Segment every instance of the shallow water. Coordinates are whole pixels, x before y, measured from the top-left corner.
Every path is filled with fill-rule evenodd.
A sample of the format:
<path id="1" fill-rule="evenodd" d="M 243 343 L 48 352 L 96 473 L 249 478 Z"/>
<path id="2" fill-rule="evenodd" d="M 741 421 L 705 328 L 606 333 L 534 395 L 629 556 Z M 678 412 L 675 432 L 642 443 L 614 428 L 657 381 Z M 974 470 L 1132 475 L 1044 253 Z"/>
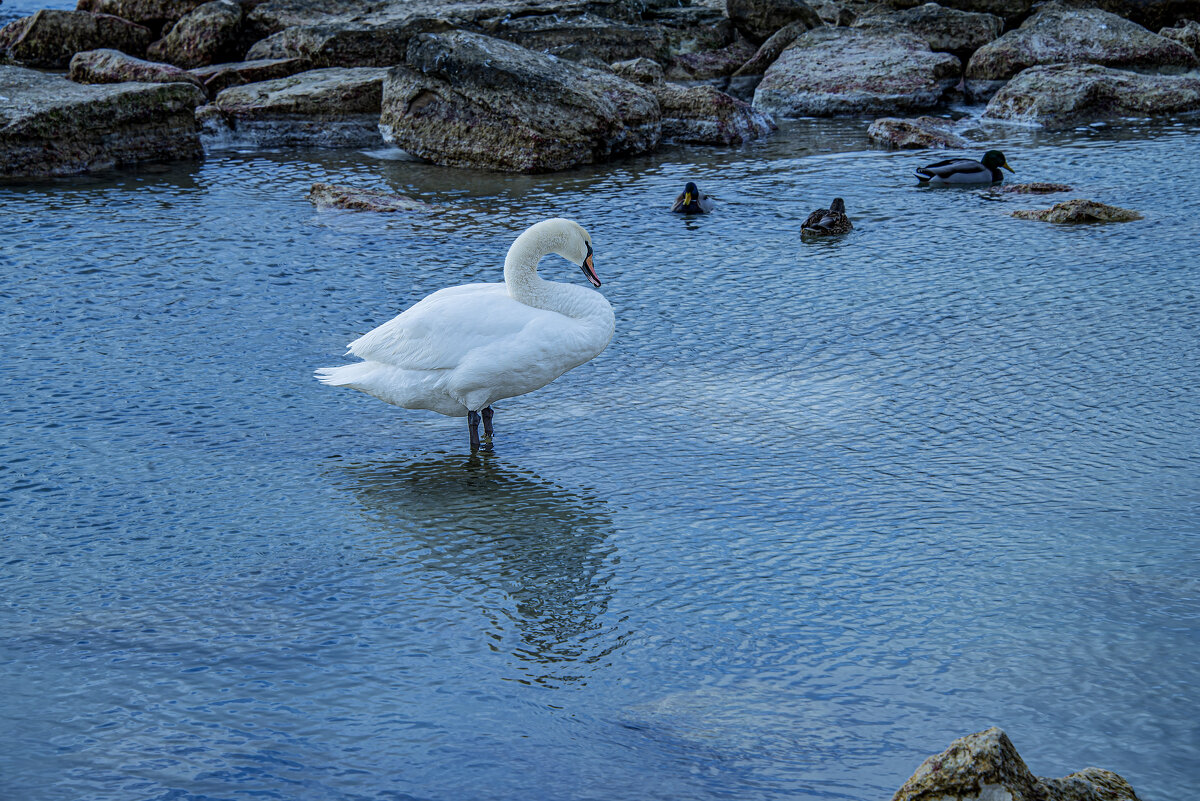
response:
<path id="1" fill-rule="evenodd" d="M 928 155 L 867 150 L 861 121 L 795 123 L 767 142 L 727 152 L 695 147 L 562 175 L 512 177 L 447 170 L 355 152 L 225 152 L 200 163 L 0 187 L 4 431 L 0 460 L 5 621 L 0 649 L 0 797 L 33 801 L 161 799 L 883 799 L 952 738 L 995 724 L 1006 729 L 1035 773 L 1054 776 L 1094 764 L 1121 772 L 1150 801 L 1187 798 L 1199 779 L 1196 510 L 1200 499 L 1196 244 L 1200 230 L 1200 124 L 1134 125 L 1118 137 L 1102 128 L 1052 136 L 1001 128 L 993 133 L 1022 180 L 1069 181 L 1083 196 L 1145 211 L 1144 222 L 1074 228 L 1013 220 L 1005 214 L 1062 198 L 989 201 L 973 190 L 918 190 L 909 175 Z M 608 351 L 540 392 L 498 404 L 496 452 L 468 458 L 464 421 L 400 409 L 313 381 L 312 368 L 343 363 L 343 344 L 438 287 L 498 277 L 505 248 L 526 224 L 560 214 L 587 225 L 619 327 Z M 440 205 L 433 214 L 316 212 L 303 195 L 318 179 L 395 189 Z M 857 229 L 839 242 L 801 243 L 797 221 L 842 195 Z M 689 178 L 719 198 L 716 215 L 683 219 L 663 211 Z M 578 269 L 551 257 L 543 274 L 582 283 Z"/>

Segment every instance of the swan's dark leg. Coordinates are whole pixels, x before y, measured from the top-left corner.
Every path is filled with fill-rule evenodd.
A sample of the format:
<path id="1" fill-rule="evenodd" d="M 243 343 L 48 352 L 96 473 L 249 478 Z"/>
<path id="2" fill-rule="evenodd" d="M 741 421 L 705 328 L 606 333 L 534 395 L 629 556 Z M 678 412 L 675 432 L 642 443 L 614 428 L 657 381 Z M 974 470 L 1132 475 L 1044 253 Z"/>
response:
<path id="1" fill-rule="evenodd" d="M 494 412 L 490 406 L 482 410 L 482 419 L 484 428 L 484 432 L 487 437 L 490 437 L 494 434 L 492 421 Z"/>
<path id="2" fill-rule="evenodd" d="M 480 446 L 480 440 L 478 428 L 480 420 L 480 413 L 476 411 L 468 411 L 467 419 L 470 436 L 470 446 L 472 452 L 478 451 Z"/>

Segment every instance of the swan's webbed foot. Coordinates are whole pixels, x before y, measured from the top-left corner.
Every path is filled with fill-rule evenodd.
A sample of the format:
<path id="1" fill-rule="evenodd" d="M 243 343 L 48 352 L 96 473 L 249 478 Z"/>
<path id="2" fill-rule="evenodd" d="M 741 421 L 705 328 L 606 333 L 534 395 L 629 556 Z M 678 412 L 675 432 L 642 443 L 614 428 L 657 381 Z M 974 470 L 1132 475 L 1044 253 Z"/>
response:
<path id="1" fill-rule="evenodd" d="M 480 420 L 480 413 L 476 411 L 468 411 L 467 419 L 470 437 L 470 447 L 472 452 L 478 451 L 480 447 L 480 438 L 478 429 Z"/>
<path id="2" fill-rule="evenodd" d="M 494 432 L 492 421 L 494 412 L 490 406 L 482 410 L 482 418 L 485 436 L 492 437 Z"/>

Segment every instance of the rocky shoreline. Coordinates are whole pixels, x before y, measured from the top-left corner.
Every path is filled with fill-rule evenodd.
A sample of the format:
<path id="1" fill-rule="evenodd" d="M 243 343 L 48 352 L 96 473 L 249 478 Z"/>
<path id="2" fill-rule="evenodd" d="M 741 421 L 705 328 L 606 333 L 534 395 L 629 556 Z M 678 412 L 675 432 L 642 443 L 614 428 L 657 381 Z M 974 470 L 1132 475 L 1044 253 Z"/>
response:
<path id="1" fill-rule="evenodd" d="M 931 110 L 955 99 L 986 104 L 983 118 L 1055 129 L 1126 117 L 1200 111 L 1200 0 L 948 0 L 920 5 L 910 0 L 844 0 L 355 0 L 334 4 L 311 0 L 80 0 L 76 11 L 39 11 L 0 30 L 0 177 L 60 175 L 149 160 L 189 159 L 227 143 L 308 147 L 364 147 L 390 141 L 417 158 L 448 166 L 520 172 L 552 171 L 653 150 L 668 142 L 735 146 L 770 134 L 780 117 L 879 114 L 869 138 L 887 147 L 961 147 L 965 142 L 948 119 L 900 119 L 900 115 Z"/>

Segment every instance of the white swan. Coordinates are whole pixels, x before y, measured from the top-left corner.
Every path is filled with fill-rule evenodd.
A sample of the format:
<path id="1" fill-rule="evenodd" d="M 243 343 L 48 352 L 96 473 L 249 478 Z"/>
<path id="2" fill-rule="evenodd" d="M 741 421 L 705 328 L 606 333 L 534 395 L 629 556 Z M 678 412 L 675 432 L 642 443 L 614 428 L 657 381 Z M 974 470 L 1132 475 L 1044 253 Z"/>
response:
<path id="1" fill-rule="evenodd" d="M 323 384 L 351 387 L 402 408 L 431 410 L 449 416 L 467 416 L 473 451 L 479 448 L 478 425 L 482 415 L 486 436 L 492 436 L 492 403 L 536 390 L 601 353 L 611 340 L 616 325 L 613 309 L 603 295 L 586 287 L 543 280 L 536 270 L 540 258 L 553 252 L 580 266 L 593 286 L 601 286 L 594 269 L 591 241 L 587 231 L 573 221 L 555 217 L 535 224 L 522 233 L 509 248 L 504 267 L 504 283 L 467 284 L 439 290 L 350 344 L 348 352 L 366 361 L 315 371 Z"/>

